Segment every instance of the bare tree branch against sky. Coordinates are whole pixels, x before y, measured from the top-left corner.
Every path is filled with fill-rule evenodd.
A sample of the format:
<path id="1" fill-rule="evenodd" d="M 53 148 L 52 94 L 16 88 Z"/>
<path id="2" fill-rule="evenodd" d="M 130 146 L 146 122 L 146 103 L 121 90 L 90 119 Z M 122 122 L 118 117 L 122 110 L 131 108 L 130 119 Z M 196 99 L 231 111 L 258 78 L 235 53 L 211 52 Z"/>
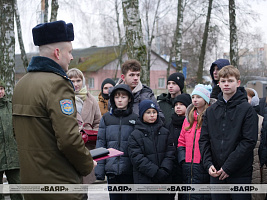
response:
<path id="1" fill-rule="evenodd" d="M 61 19 L 74 24 L 75 38 L 73 45 L 74 48 L 83 48 L 95 45 L 98 46 L 104 46 L 106 41 L 104 35 L 107 28 L 103 28 L 103 18 L 112 20 L 112 16 L 115 20 L 115 11 L 110 8 L 113 6 L 106 6 L 112 4 L 112 0 L 105 0 L 105 5 L 102 0 L 82 0 L 78 1 L 72 0 L 59 0 L 59 6 L 57 20 Z M 26 52 L 30 52 L 37 51 L 37 48 L 33 46 L 31 29 L 38 23 L 41 10 L 41 0 L 18 0 L 18 7 L 21 17 L 21 24 Z M 259 13 L 258 18 L 259 18 L 256 22 L 251 20 L 251 24 L 246 28 L 253 32 L 259 33 L 264 32 L 263 37 L 265 43 L 267 43 L 267 11 L 266 13 L 267 4 L 267 0 L 251 0 L 248 2 L 252 5 L 251 9 Z M 176 17 L 176 8 L 173 8 L 173 11 L 168 12 L 166 16 L 164 15 L 161 21 L 164 21 L 172 27 Z M 20 53 L 18 44 L 16 41 L 16 53 Z M 227 40 L 226 43 L 225 51 L 229 51 L 229 46 L 227 46 Z M 175 0 L 170 0 L 167 2 L 176 2 Z M 237 0 L 237 2 L 244 2 L 244 0 Z M 48 8 L 52 8 L 50 4 Z M 100 20 L 100 16 L 102 17 L 102 21 Z M 117 29 L 115 25 L 113 29 Z M 224 12 L 225 16 L 228 14 Z M 228 2 L 224 0 L 222 1 Z"/>

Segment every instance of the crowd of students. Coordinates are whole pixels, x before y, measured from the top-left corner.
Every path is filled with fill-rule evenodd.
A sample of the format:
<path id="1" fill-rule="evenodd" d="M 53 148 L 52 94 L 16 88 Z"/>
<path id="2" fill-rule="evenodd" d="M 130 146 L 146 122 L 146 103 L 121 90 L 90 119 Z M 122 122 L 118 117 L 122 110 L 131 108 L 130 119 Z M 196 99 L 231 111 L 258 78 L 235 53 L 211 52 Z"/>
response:
<path id="1" fill-rule="evenodd" d="M 122 67 L 123 77 L 110 91 L 110 110 L 105 113 L 101 119 L 96 147 L 115 148 L 124 152 L 124 155 L 99 162 L 96 168 L 96 177 L 102 181 L 106 175 L 109 184 L 163 184 L 167 183 L 178 184 L 234 184 L 265 183 L 266 169 L 266 162 L 259 158 L 266 156 L 265 150 L 266 146 L 266 122 L 262 127 L 263 117 L 259 115 L 260 111 L 259 98 L 256 91 L 250 88 L 240 87 L 240 72 L 225 59 L 220 59 L 211 64 L 210 72 L 213 80 L 213 87 L 209 85 L 197 84 L 190 95 L 183 92 L 184 82 L 184 77 L 182 73 L 174 73 L 169 76 L 167 82 L 168 93 L 161 94 L 155 101 L 153 92 L 147 87 L 141 84 L 140 79 L 141 66 L 137 60 L 127 60 Z M 265 199 L 265 194 L 212 194 L 178 194 L 178 199 Z M 174 199 L 174 194 L 162 194 L 158 195 L 146 194 L 110 194 L 110 199 Z"/>
<path id="2" fill-rule="evenodd" d="M 5 98 L 5 83 L 0 80 L 0 115 L 2 124 L 6 120 L 5 124 L 0 127 L 2 138 L 8 138 L 12 147 L 5 142 L 1 146 L 1 173 L 5 172 L 10 183 L 35 184 L 67 184 L 92 183 L 97 179 L 102 180 L 107 177 L 108 184 L 235 184 L 266 183 L 267 171 L 267 102 L 266 97 L 259 99 L 256 91 L 250 88 L 240 87 L 240 72 L 225 59 L 218 59 L 210 66 L 210 73 L 214 85 L 197 84 L 191 94 L 183 93 L 184 83 L 184 77 L 182 73 L 172 73 L 167 80 L 168 94 L 163 93 L 156 99 L 152 90 L 140 82 L 141 64 L 136 60 L 126 60 L 121 67 L 121 79 L 116 83 L 111 79 L 105 79 L 102 84 L 98 103 L 87 89 L 83 73 L 76 68 L 68 70 L 69 63 L 73 58 L 71 53 L 74 36 L 72 23 L 67 24 L 63 21 L 57 21 L 38 25 L 32 29 L 34 44 L 39 47 L 40 56 L 33 57 L 27 69 L 28 73 L 18 82 L 14 90 L 13 99 L 13 105 Z M 178 194 L 178 199 L 214 199 L 219 200 L 230 199 L 234 200 L 265 199 L 266 194 L 251 194 L 247 193 L 223 194 L 213 193 L 209 194 Z M 110 158 L 96 163 L 92 158 L 88 150 L 99 147 L 112 148 L 125 152 L 122 156 Z M 174 194 L 129 194 L 125 193 L 115 194 L 110 193 L 110 200 L 143 199 L 175 199 Z M 25 194 L 24 199 L 88 199 L 86 194 Z M 98 131 L 97 140 L 84 142 L 80 136 L 80 129 Z M 11 157 L 6 154 L 11 147 L 13 152 Z M 6 162 L 11 158 L 15 160 L 9 166 Z M 21 194 L 17 195 L 17 200 L 22 198 Z M 16 135 L 15 140 L 12 129 Z M 12 199 L 16 198 L 13 194 Z"/>

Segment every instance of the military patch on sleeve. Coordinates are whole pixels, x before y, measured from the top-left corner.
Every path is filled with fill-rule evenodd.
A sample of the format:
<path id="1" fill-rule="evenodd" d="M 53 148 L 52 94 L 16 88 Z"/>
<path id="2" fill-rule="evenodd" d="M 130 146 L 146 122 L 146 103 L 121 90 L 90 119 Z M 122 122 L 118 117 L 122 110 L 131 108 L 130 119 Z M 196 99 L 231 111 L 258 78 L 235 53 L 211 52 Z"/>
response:
<path id="1" fill-rule="evenodd" d="M 63 113 L 67 115 L 71 115 L 74 111 L 73 103 L 72 100 L 68 99 L 63 99 L 65 100 L 61 100 L 60 103 L 61 109 Z"/>

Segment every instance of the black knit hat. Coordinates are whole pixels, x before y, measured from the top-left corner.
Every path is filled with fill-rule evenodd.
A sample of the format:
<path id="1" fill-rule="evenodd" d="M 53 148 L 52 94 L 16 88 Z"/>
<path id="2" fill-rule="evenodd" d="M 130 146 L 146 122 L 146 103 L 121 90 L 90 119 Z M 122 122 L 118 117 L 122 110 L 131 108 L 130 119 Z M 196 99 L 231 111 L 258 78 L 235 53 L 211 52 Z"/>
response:
<path id="1" fill-rule="evenodd" d="M 102 82 L 101 87 L 101 94 L 104 99 L 109 99 L 109 95 L 107 94 L 103 94 L 103 89 L 105 84 L 109 83 L 114 86 L 115 86 L 116 83 L 111 79 L 109 78 L 107 78 Z"/>
<path id="2" fill-rule="evenodd" d="M 168 81 L 173 81 L 180 87 L 181 93 L 184 87 L 184 75 L 181 73 L 178 72 L 176 73 L 171 74 L 168 78 L 167 83 L 168 85 Z"/>
<path id="3" fill-rule="evenodd" d="M 147 99 L 144 100 L 139 103 L 139 118 L 142 119 L 145 112 L 147 110 L 151 108 L 155 109 L 157 112 L 158 113 L 159 113 L 159 109 L 158 109 L 156 104 L 151 100 Z"/>
<path id="4" fill-rule="evenodd" d="M 191 96 L 189 94 L 182 93 L 184 94 L 181 94 L 175 97 L 173 101 L 173 108 L 177 102 L 180 102 L 184 104 L 186 108 L 187 107 L 192 103 Z"/>
<path id="5" fill-rule="evenodd" d="M 35 45 L 38 46 L 54 43 L 58 42 L 62 42 L 73 41 L 74 39 L 74 37 L 73 24 L 71 23 L 66 24 L 65 21 L 64 21 L 60 20 L 62 21 L 58 21 L 47 23 L 45 23 L 39 24 L 32 29 L 33 40 Z"/>

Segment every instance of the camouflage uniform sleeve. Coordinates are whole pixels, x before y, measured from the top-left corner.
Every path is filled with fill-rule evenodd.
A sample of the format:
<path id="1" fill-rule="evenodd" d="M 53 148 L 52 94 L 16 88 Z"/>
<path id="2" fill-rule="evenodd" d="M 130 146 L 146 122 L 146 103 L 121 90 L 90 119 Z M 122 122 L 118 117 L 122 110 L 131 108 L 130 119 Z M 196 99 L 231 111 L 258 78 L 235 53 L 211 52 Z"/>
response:
<path id="1" fill-rule="evenodd" d="M 84 176 L 88 174 L 92 171 L 93 167 L 93 160 L 88 149 L 85 146 L 80 133 L 76 119 L 76 112 L 74 92 L 72 87 L 70 83 L 65 79 L 60 79 L 62 80 L 57 80 L 53 83 L 53 87 L 50 91 L 50 97 L 47 102 L 47 110 L 54 130 L 58 148 L 75 168 L 79 173 L 79 174 Z"/>

